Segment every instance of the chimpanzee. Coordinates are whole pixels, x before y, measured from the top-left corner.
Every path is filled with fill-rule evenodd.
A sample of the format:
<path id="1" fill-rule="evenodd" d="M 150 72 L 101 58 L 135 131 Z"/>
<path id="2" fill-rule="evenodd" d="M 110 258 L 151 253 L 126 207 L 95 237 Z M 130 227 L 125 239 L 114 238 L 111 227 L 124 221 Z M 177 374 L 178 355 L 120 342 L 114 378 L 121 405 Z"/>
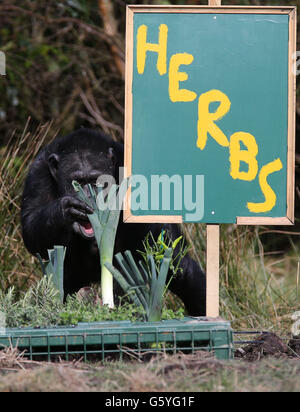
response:
<path id="1" fill-rule="evenodd" d="M 123 146 L 102 133 L 82 128 L 64 137 L 57 138 L 50 144 L 41 150 L 31 167 L 25 183 L 21 209 L 23 237 L 26 246 L 32 254 L 40 254 L 43 258 L 47 258 L 47 250 L 56 245 L 62 245 L 66 246 L 64 289 L 66 294 L 73 294 L 83 287 L 99 280 L 100 271 L 99 256 L 97 246 L 92 228 L 87 217 L 92 211 L 89 206 L 77 198 L 72 183 L 75 179 L 82 185 L 95 184 L 99 175 L 108 174 L 114 176 L 118 183 L 119 167 L 123 166 Z M 183 301 L 189 314 L 196 316 L 205 315 L 206 297 L 206 278 L 199 266 L 191 257 L 187 256 L 183 259 L 181 266 L 183 270 L 170 284 L 170 290 L 180 297 Z M 156 239 L 164 228 L 172 239 L 176 239 L 181 235 L 180 228 L 176 225 L 144 224 L 124 224 L 120 218 L 115 245 L 115 253 L 131 250 L 133 252 L 143 249 L 142 242 L 150 230 Z"/>

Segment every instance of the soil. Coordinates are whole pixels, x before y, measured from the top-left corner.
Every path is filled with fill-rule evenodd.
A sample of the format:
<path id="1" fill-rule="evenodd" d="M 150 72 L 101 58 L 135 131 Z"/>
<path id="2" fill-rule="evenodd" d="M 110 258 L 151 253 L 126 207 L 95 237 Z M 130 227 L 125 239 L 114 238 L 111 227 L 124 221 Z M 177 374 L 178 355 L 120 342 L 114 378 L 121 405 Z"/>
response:
<path id="1" fill-rule="evenodd" d="M 300 356 L 300 337 L 296 337 L 289 342 L 289 347 L 294 354 Z"/>
<path id="2" fill-rule="evenodd" d="M 270 357 L 277 358 L 277 359 L 285 357 L 290 358 L 300 358 L 300 339 L 293 339 L 287 344 L 283 343 L 285 342 L 275 334 L 271 333 L 264 333 L 257 338 L 255 342 L 237 350 L 235 357 L 247 361 L 254 362 L 258 361 L 263 358 Z"/>

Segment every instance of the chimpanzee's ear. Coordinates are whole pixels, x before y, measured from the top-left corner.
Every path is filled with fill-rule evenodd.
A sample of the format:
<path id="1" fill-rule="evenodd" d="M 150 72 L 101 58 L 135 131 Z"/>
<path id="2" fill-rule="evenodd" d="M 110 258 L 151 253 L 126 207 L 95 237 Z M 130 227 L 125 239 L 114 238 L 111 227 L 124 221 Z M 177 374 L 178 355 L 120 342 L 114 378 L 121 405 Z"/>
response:
<path id="1" fill-rule="evenodd" d="M 58 168 L 59 156 L 55 154 L 51 154 L 48 158 L 48 166 L 51 174 L 53 178 L 57 181 L 57 172 Z"/>
<path id="2" fill-rule="evenodd" d="M 107 158 L 113 162 L 117 161 L 116 160 L 116 155 L 114 147 L 109 147 L 107 154 Z"/>

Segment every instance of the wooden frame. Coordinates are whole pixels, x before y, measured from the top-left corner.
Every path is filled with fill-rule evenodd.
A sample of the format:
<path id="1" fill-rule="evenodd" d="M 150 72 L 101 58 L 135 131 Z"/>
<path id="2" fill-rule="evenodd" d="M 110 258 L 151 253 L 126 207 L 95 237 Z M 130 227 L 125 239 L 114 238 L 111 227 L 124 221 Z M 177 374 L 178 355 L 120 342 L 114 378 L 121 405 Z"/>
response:
<path id="1" fill-rule="evenodd" d="M 135 13 L 220 13 L 243 14 L 247 13 L 254 14 L 285 14 L 290 16 L 289 27 L 289 70 L 288 93 L 288 145 L 287 168 L 287 216 L 275 218 L 269 217 L 237 217 L 237 225 L 294 225 L 295 171 L 295 118 L 296 96 L 296 77 L 293 73 L 292 67 L 293 63 L 292 57 L 296 49 L 296 32 L 297 28 L 296 7 L 291 7 L 281 6 L 277 7 L 257 6 L 222 6 L 218 5 L 214 6 L 176 6 L 172 5 L 160 6 L 153 6 L 133 5 L 127 7 L 126 53 L 126 72 L 125 109 L 125 177 L 131 176 L 132 172 L 132 111 L 133 99 L 132 92 L 133 70 L 133 18 Z M 124 212 L 124 222 L 129 223 L 183 223 L 182 216 L 159 216 L 155 215 L 141 216 L 132 216 L 130 204 L 131 191 L 130 187 L 125 197 Z"/>

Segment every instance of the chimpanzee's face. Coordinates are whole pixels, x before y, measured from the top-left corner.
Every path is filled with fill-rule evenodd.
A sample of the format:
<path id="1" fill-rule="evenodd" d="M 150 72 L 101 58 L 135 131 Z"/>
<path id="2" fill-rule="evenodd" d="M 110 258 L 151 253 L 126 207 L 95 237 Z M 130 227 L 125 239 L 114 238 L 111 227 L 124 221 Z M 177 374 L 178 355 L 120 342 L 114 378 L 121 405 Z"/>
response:
<path id="1" fill-rule="evenodd" d="M 89 151 L 84 151 L 65 154 L 59 156 L 53 155 L 50 156 L 49 161 L 50 170 L 52 175 L 56 180 L 59 194 L 60 197 L 69 196 L 76 196 L 72 182 L 77 181 L 85 191 L 88 196 L 90 196 L 88 186 L 90 183 L 95 189 L 97 181 L 100 176 L 107 175 L 114 176 L 115 174 L 116 163 L 113 149 L 109 148 L 106 152 L 96 153 L 92 153 Z M 73 222 L 73 230 L 85 238 L 89 239 L 94 237 L 94 233 L 91 225 L 87 217 L 84 219 Z"/>
<path id="2" fill-rule="evenodd" d="M 69 194 L 74 194 L 74 190 L 72 182 L 77 181 L 84 189 L 89 184 L 96 186 L 97 179 L 103 175 L 115 175 L 115 163 L 112 151 L 108 153 L 87 153 L 89 152 L 74 153 L 69 155 L 60 162 L 58 166 L 58 185 L 60 193 L 63 196 Z"/>

